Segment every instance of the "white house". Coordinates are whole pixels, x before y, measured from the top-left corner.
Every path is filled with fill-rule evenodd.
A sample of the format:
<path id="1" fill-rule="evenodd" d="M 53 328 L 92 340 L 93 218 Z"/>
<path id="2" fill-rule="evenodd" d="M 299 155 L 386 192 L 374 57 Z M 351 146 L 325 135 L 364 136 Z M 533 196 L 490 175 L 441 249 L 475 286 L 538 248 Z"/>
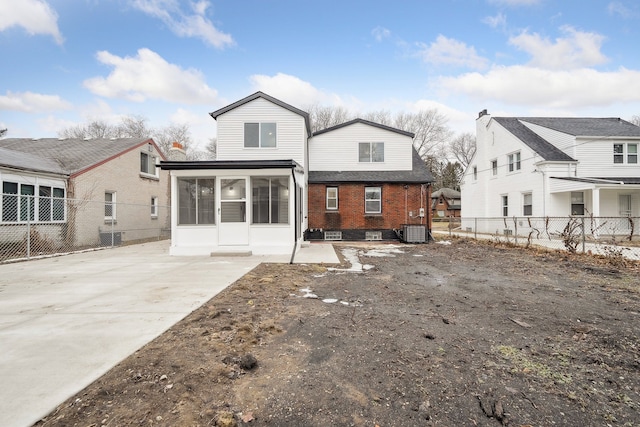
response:
<path id="1" fill-rule="evenodd" d="M 412 146 L 413 134 L 359 119 L 311 135 L 309 114 L 262 92 L 257 92 L 210 114 L 218 122 L 217 161 L 163 161 L 160 166 L 171 173 L 172 215 L 170 253 L 174 255 L 238 253 L 253 254 L 294 254 L 305 238 L 330 239 L 398 238 L 394 230 L 404 222 L 428 225 L 428 215 L 421 214 L 419 208 L 427 206 L 432 177 Z M 411 207 L 413 219 L 407 219 Z M 327 216 L 334 221 L 325 222 Z"/>
<path id="2" fill-rule="evenodd" d="M 551 118 L 529 117 L 492 117 L 484 109 L 477 118 L 477 150 L 465 173 L 461 189 L 462 197 L 465 202 L 462 208 L 463 226 L 469 228 L 471 218 L 534 217 L 562 217 L 586 215 L 597 217 L 640 217 L 640 168 L 638 148 L 640 144 L 640 127 L 618 118 Z M 496 230 L 477 230 L 491 232 Z"/>

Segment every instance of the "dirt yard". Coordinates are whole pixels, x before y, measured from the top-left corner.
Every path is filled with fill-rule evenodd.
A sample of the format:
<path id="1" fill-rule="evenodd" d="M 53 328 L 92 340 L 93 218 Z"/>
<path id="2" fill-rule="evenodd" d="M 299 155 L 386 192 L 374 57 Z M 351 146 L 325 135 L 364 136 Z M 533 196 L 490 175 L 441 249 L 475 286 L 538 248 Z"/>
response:
<path id="1" fill-rule="evenodd" d="M 605 259 L 496 246 L 474 241 L 455 241 L 450 245 L 337 245 L 346 262 L 333 270 L 318 265 L 261 265 L 119 365 L 35 425 L 40 426 L 366 426 L 640 426 L 640 270 L 637 265 L 613 265 Z"/>

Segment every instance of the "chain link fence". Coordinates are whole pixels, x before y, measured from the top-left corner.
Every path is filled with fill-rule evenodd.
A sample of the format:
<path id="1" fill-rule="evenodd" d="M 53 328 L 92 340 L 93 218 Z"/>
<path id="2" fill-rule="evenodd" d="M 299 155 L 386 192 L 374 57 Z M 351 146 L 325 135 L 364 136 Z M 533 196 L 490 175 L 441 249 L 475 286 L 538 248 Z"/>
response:
<path id="1" fill-rule="evenodd" d="M 558 217 L 528 217 L 471 218 L 451 218 L 446 227 L 434 228 L 434 234 L 465 237 L 476 239 L 484 239 L 524 246 L 539 246 L 552 249 L 595 254 L 636 260 L 640 260 L 640 217 L 604 217 L 582 216 Z"/>
<path id="2" fill-rule="evenodd" d="M 66 199 L 61 195 L 51 194 L 40 195 L 2 194 L 0 209 L 0 263 L 91 249 L 116 246 L 170 238 L 170 206 L 159 206 L 154 198 L 147 205 L 88 200 Z"/>

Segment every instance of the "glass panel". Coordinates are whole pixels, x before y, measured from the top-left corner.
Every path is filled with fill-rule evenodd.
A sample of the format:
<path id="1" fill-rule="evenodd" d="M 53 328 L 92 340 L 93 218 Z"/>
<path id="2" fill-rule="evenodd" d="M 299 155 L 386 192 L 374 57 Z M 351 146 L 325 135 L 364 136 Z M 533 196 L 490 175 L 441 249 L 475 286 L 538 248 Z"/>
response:
<path id="1" fill-rule="evenodd" d="M 252 178 L 252 223 L 269 223 L 269 178 Z"/>
<path id="2" fill-rule="evenodd" d="M 359 143 L 359 162 L 370 162 L 371 160 L 371 150 L 370 143 Z"/>
<path id="3" fill-rule="evenodd" d="M 141 153 L 140 160 L 140 171 L 144 173 L 147 173 L 148 171 L 148 165 L 147 154 L 145 153 Z"/>
<path id="4" fill-rule="evenodd" d="M 381 192 L 380 188 L 365 188 L 365 213 L 381 213 Z"/>
<path id="5" fill-rule="evenodd" d="M 197 182 L 198 186 L 197 189 L 198 193 L 197 208 L 198 213 L 197 224 L 215 224 L 215 181 L 214 177 L 209 179 L 198 179 Z"/>
<path id="6" fill-rule="evenodd" d="M 259 147 L 259 123 L 244 123 L 244 147 Z"/>
<path id="7" fill-rule="evenodd" d="M 287 224 L 289 221 L 289 178 L 287 177 L 271 178 L 271 223 Z"/>
<path id="8" fill-rule="evenodd" d="M 222 201 L 221 204 L 221 222 L 225 223 L 232 222 L 245 222 L 245 212 L 246 210 L 244 201 Z"/>
<path id="9" fill-rule="evenodd" d="M 276 123 L 261 123 L 261 147 L 276 147 Z"/>
<path id="10" fill-rule="evenodd" d="M 631 164 L 635 164 L 638 163 L 638 145 L 636 144 L 628 144 L 627 147 L 628 155 L 627 162 Z"/>
<path id="11" fill-rule="evenodd" d="M 372 161 L 375 162 L 383 162 L 384 160 L 384 143 L 380 142 L 376 142 L 378 143 L 372 143 Z"/>
<path id="12" fill-rule="evenodd" d="M 614 154 L 622 154 L 623 152 L 623 144 L 614 144 L 613 146 L 613 150 Z"/>
<path id="13" fill-rule="evenodd" d="M 13 222 L 18 220 L 18 200 L 17 196 L 13 196 L 18 193 L 18 184 L 10 182 L 3 182 L 3 196 L 2 217 L 2 221 Z"/>
<path id="14" fill-rule="evenodd" d="M 221 200 L 242 200 L 246 198 L 245 178 L 240 179 L 221 179 Z"/>
<path id="15" fill-rule="evenodd" d="M 64 189 L 60 188 L 53 188 L 53 221 L 64 221 L 65 217 L 65 208 L 64 193 Z"/>
<path id="16" fill-rule="evenodd" d="M 20 208 L 20 219 L 23 221 L 31 220 L 30 221 L 34 220 L 35 208 L 35 197 L 31 197 L 35 195 L 35 188 L 33 185 L 29 185 L 21 184 L 21 195 L 25 196 L 27 197 L 21 197 Z"/>
<path id="17" fill-rule="evenodd" d="M 189 224 L 196 224 L 196 208 L 197 190 L 196 179 L 178 179 L 178 225 Z"/>
<path id="18" fill-rule="evenodd" d="M 584 203 L 584 193 L 582 192 L 571 192 L 571 202 L 574 203 Z"/>
<path id="19" fill-rule="evenodd" d="M 41 186 L 39 188 L 39 197 L 38 217 L 39 221 L 51 221 L 51 187 Z"/>

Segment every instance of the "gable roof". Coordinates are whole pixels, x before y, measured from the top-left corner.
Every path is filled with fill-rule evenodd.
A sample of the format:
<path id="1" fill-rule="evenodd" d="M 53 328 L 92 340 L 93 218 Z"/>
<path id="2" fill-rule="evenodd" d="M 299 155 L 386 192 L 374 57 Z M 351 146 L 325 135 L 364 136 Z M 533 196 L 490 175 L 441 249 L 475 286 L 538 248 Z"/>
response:
<path id="1" fill-rule="evenodd" d="M 210 113 L 209 114 L 212 118 L 217 120 L 217 117 L 227 112 L 259 98 L 261 98 L 301 116 L 304 118 L 307 129 L 307 136 L 311 137 L 311 130 L 309 114 L 306 112 L 260 91 L 257 92 L 231 104 L 227 106 Z"/>
<path id="2" fill-rule="evenodd" d="M 412 166 L 412 170 L 400 171 L 309 171 L 309 183 L 339 183 L 356 182 L 360 183 L 364 182 L 381 183 L 429 183 L 435 181 L 428 167 L 413 147 Z"/>
<path id="3" fill-rule="evenodd" d="M 529 119 L 513 117 L 493 117 L 494 120 L 519 139 L 530 148 L 539 155 L 546 161 L 558 161 L 575 162 L 577 161 L 555 146 L 535 133 L 521 122 Z"/>
<path id="4" fill-rule="evenodd" d="M 397 133 L 414 138 L 415 134 L 410 132 L 388 126 L 374 122 L 359 118 L 357 118 L 347 122 L 317 131 L 313 133 L 313 136 L 336 130 L 345 127 L 358 123 L 364 124 L 385 130 Z"/>
<path id="5" fill-rule="evenodd" d="M 619 118 L 555 118 L 533 117 L 521 117 L 519 120 L 545 127 L 561 132 L 576 136 L 607 137 L 617 136 L 624 137 L 640 137 L 640 127 Z"/>
<path id="6" fill-rule="evenodd" d="M 72 175 L 78 175 L 89 169 L 143 145 L 148 143 L 152 144 L 159 150 L 152 139 L 146 138 L 93 139 L 89 140 L 48 138 L 35 139 L 25 138 L 0 139 L 0 147 L 3 151 L 1 164 L 18 169 Z M 32 163 L 26 159 L 32 159 Z"/>
<path id="7" fill-rule="evenodd" d="M 461 197 L 461 193 L 459 191 L 449 188 L 444 187 L 432 193 L 431 197 L 434 198 L 439 198 L 441 195 L 448 199 L 458 199 Z"/>

